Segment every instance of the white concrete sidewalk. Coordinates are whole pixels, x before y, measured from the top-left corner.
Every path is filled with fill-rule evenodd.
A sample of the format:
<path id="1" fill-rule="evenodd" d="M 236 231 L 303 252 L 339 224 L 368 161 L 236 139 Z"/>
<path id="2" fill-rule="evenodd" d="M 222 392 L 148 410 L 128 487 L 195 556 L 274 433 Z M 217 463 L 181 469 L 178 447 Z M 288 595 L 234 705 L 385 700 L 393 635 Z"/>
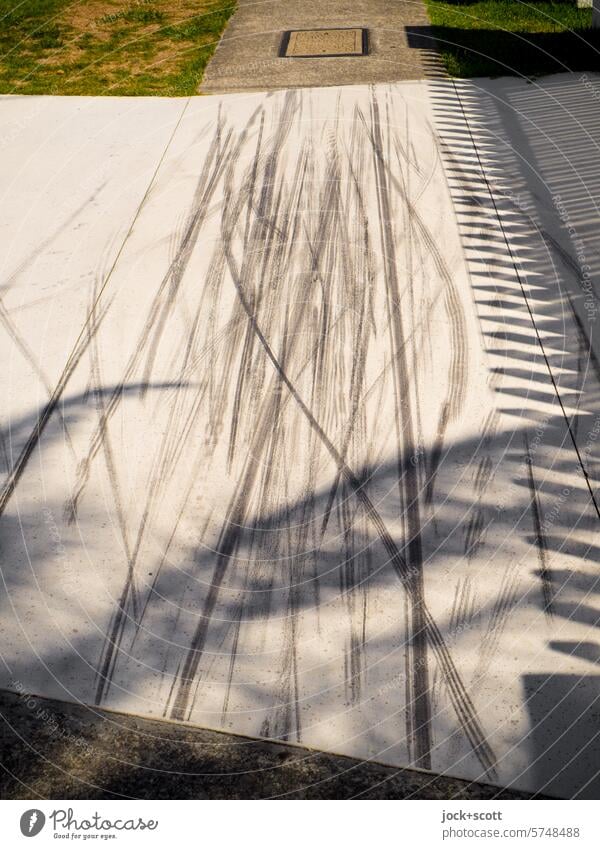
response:
<path id="1" fill-rule="evenodd" d="M 250 734 L 292 740 L 317 748 L 565 796 L 597 794 L 597 656 L 597 443 L 594 438 L 598 376 L 580 364 L 594 362 L 590 309 L 563 294 L 563 272 L 534 281 L 519 207 L 505 190 L 507 159 L 523 162 L 515 142 L 486 136 L 482 108 L 502 111 L 496 88 L 405 83 L 180 100 L 0 98 L 5 128 L 1 160 L 2 305 L 3 491 L 0 497 L 3 647 L 1 686 Z M 565 253 L 559 219 L 554 219 L 555 241 Z"/>

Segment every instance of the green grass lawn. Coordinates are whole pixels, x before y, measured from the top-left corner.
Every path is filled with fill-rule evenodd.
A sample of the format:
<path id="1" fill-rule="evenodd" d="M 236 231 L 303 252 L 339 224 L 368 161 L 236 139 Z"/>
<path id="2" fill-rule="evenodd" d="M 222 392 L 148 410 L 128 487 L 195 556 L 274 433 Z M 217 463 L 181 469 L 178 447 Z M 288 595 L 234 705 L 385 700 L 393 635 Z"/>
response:
<path id="1" fill-rule="evenodd" d="M 235 6 L 236 0 L 0 0 L 0 93 L 96 95 L 155 95 L 186 96 L 196 92 L 205 67 Z"/>
<path id="2" fill-rule="evenodd" d="M 426 0 L 428 11 L 446 68 L 452 75 L 462 77 L 514 74 L 529 76 L 568 70 L 600 70 L 600 30 L 591 30 L 591 9 L 578 9 L 574 2 L 520 2 L 516 0 L 488 0 L 445 2 L 438 0 Z"/>

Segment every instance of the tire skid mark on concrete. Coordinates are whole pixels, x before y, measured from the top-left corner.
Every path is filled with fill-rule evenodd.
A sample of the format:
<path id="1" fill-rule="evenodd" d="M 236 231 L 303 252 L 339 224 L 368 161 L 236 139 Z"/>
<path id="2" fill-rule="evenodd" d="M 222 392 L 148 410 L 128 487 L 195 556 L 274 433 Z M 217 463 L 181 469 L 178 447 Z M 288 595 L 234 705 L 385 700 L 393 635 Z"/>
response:
<path id="1" fill-rule="evenodd" d="M 77 698 L 330 749 L 343 746 L 360 755 L 502 781 L 517 774 L 509 753 L 515 741 L 503 726 L 503 692 L 523 712 L 511 666 L 536 673 L 515 638 L 528 618 L 525 599 L 540 599 L 540 553 L 552 584 L 552 537 L 532 545 L 551 487 L 536 467 L 533 481 L 517 471 L 533 442 L 528 413 L 553 402 L 544 380 L 532 380 L 520 423 L 501 404 L 528 375 L 512 349 L 532 350 L 530 319 L 514 310 L 514 287 L 500 273 L 494 245 L 482 225 L 477 241 L 490 261 L 482 278 L 468 280 L 442 175 L 439 144 L 422 112 L 423 90 L 406 97 L 395 86 L 327 92 L 295 91 L 237 101 L 236 110 L 202 101 L 186 123 L 127 257 L 109 309 L 70 375 L 81 420 L 71 427 L 76 460 L 67 460 L 69 486 L 51 479 L 49 493 L 65 509 L 60 531 L 92 592 L 80 585 L 73 606 L 85 608 L 93 627 L 79 647 Z M 22 504 L 32 497 L 36 471 L 30 467 L 18 487 Z M 40 443 L 43 456 L 56 464 L 53 431 Z M 489 348 L 483 351 L 477 321 L 491 321 Z M 548 637 L 540 626 L 531 640 L 538 650 Z M 550 437 L 560 440 L 559 423 L 551 418 Z M 20 563 L 16 541 L 6 559 Z M 534 445 L 544 458 L 554 445 Z M 505 513 L 495 507 L 509 490 Z M 487 362 L 498 354 L 517 362 Z"/>

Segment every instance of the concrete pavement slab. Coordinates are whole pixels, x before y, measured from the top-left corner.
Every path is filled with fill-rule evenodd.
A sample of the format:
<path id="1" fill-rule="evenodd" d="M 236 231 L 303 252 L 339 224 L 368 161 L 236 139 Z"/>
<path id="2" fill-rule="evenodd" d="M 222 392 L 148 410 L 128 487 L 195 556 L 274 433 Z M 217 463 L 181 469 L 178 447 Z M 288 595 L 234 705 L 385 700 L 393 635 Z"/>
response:
<path id="1" fill-rule="evenodd" d="M 93 323 L 101 318 L 104 306 L 98 305 L 96 317 L 91 310 L 106 280 L 156 168 L 186 104 L 186 100 L 35 97 L 0 97 L 2 120 L 0 171 L 3 214 L 0 219 L 2 289 L 0 293 L 1 353 L 6 376 L 1 417 L 0 474 L 5 479 L 17 465 L 37 416 L 50 401 L 71 354 L 83 357 L 87 343 L 81 332 L 87 318 Z M 68 419 L 77 412 L 63 406 L 58 414 Z"/>
<path id="2" fill-rule="evenodd" d="M 325 5 L 314 0 L 297 4 L 276 0 L 257 2 L 253 0 L 240 1 L 205 72 L 200 89 L 202 93 L 218 93 L 304 87 L 376 83 L 425 78 L 435 68 L 439 74 L 439 64 L 433 53 L 433 43 L 422 37 L 418 49 L 410 35 L 410 27 L 429 27 L 429 20 L 422 0 L 401 0 L 391 3 L 386 0 L 331 0 Z M 309 58 L 290 58 L 280 54 L 285 32 L 292 30 L 329 29 L 337 28 L 364 28 L 368 30 L 368 55 Z"/>
<path id="3" fill-rule="evenodd" d="M 597 617 L 592 604 L 598 524 L 587 468 L 572 436 L 579 394 L 561 392 L 547 351 L 554 332 L 536 319 L 537 292 L 523 287 L 505 244 L 473 255 L 454 173 L 479 174 L 479 150 L 456 90 L 406 83 L 194 99 L 188 104 L 116 264 L 84 350 L 60 396 L 69 417 L 53 415 L 40 428 L 38 390 L 21 384 L 20 403 L 29 408 L 35 450 L 2 508 L 3 687 L 306 745 L 319 749 L 519 788 L 566 796 L 596 793 L 594 711 L 598 680 L 578 653 L 557 650 L 557 644 L 587 645 Z M 440 100 L 450 112 L 466 162 L 457 163 Z M 501 214 L 487 201 L 485 224 L 470 234 L 494 233 Z M 111 236 L 98 233 L 91 256 L 102 255 Z M 86 319 L 75 309 L 69 331 L 73 336 Z M 12 398 L 12 373 L 4 372 L 2 392 Z M 469 187 L 469 203 L 477 212 L 479 185 Z M 90 262 L 80 254 L 76 271 L 86 273 Z"/>

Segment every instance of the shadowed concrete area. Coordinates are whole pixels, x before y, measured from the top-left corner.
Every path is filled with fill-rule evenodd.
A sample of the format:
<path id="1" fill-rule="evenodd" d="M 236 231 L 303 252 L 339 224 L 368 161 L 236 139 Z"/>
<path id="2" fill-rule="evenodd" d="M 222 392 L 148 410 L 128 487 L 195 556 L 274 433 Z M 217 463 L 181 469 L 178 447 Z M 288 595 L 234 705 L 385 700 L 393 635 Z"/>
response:
<path id="1" fill-rule="evenodd" d="M 600 499 L 600 302 L 600 172 L 593 161 L 600 151 L 600 74 L 558 74 L 527 83 L 510 78 L 436 83 L 431 86 L 436 126 L 444 142 L 448 178 L 481 318 L 486 347 L 493 363 L 501 349 L 500 341 L 510 344 L 512 351 L 511 373 L 516 380 L 529 369 L 534 345 L 539 348 L 568 423 L 570 440 L 585 471 L 589 497 L 596 513 Z M 562 586 L 561 597 L 552 602 L 554 629 L 548 645 L 557 656 L 568 656 L 574 665 L 570 675 L 550 661 L 539 674 L 523 675 L 523 696 L 530 718 L 531 763 L 528 770 L 535 784 L 551 794 L 562 795 L 566 786 L 577 787 L 580 795 L 599 798 L 600 740 L 598 719 L 600 706 L 600 638 L 598 527 L 585 543 L 575 521 L 567 534 L 556 532 L 557 520 L 574 493 L 566 475 L 562 486 L 541 512 L 538 539 L 545 552 L 538 571 L 543 575 L 546 554 L 557 562 L 549 571 L 550 584 Z M 586 623 L 589 639 L 564 640 L 564 621 Z M 504 301 L 515 320 L 500 330 L 493 324 L 493 312 Z M 584 569 L 562 570 L 559 556 L 571 545 Z M 530 480 L 538 476 L 534 455 L 526 473 Z M 520 352 L 513 343 L 527 340 L 526 326 L 534 332 Z M 541 414 L 535 431 L 540 434 L 548 420 Z M 523 391 L 515 384 L 509 392 L 515 399 Z M 495 366 L 508 372 L 505 356 Z"/>
<path id="2" fill-rule="evenodd" d="M 8 689 L 202 726 L 554 796 L 593 796 L 598 793 L 595 647 L 598 643 L 598 464 L 600 393 L 593 328 L 597 309 L 597 176 L 578 159 L 595 126 L 586 111 L 588 88 L 563 78 L 530 86 L 518 81 L 462 85 L 448 81 L 298 90 L 170 101 L 3 98 L 9 140 L 0 168 L 4 191 L 0 222 L 6 245 L 0 318 L 2 418 L 0 511 L 3 633 L 0 681 Z M 564 180 L 569 161 L 582 173 L 587 192 L 558 188 L 564 213 L 544 202 L 543 187 Z M 567 216 L 584 244 L 573 254 Z M 557 122 L 547 119 L 542 103 L 551 102 Z"/>
<path id="3" fill-rule="evenodd" d="M 206 93 L 214 93 L 304 87 L 375 83 L 426 78 L 426 66 L 439 67 L 430 45 L 425 50 L 410 46 L 406 28 L 419 25 L 426 26 L 430 23 L 422 0 L 333 0 L 324 4 L 316 0 L 300 3 L 272 0 L 257 3 L 252 0 L 239 0 L 238 6 L 204 75 L 200 91 Z M 356 57 L 314 58 L 281 58 L 279 54 L 283 34 L 286 30 L 361 26 L 369 29 L 369 55 Z"/>
<path id="4" fill-rule="evenodd" d="M 0 691 L 0 798 L 64 798 L 223 799 L 522 799 L 530 796 L 494 787 L 410 770 L 402 770 L 291 746 L 246 738 L 174 723 L 158 722 L 37 697 Z"/>

